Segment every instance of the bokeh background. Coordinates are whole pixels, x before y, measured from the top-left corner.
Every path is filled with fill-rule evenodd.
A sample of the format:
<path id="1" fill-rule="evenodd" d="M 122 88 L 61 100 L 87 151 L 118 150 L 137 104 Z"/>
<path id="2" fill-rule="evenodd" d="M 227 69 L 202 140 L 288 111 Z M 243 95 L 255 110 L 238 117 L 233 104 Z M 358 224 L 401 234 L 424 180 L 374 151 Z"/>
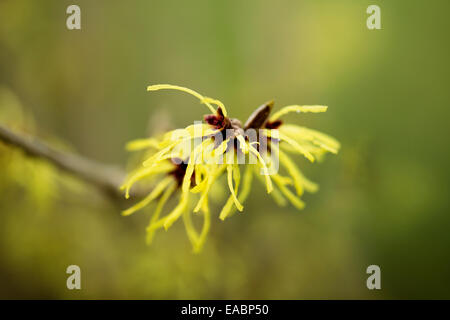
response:
<path id="1" fill-rule="evenodd" d="M 233 117 L 244 119 L 261 103 L 274 98 L 278 107 L 290 104 L 321 104 L 330 106 L 326 114 L 299 115 L 291 120 L 336 136 L 342 144 L 341 152 L 316 165 L 297 160 L 304 172 L 321 186 L 319 193 L 304 196 L 307 206 L 301 213 L 290 207 L 278 208 L 261 185 L 255 184 L 244 212 L 225 221 L 213 219 L 211 233 L 202 253 L 194 255 L 180 220 L 167 232 L 159 232 L 150 248 L 144 242 L 149 211 L 122 218 L 119 208 L 91 186 L 61 172 L 44 162 L 28 159 L 20 152 L 0 143 L 0 298 L 201 299 L 400 298 L 450 298 L 449 126 L 450 26 L 448 1 L 312 1 L 197 1 L 48 1 L 2 0 L 0 4 L 0 122 L 12 128 L 34 134 L 55 146 L 101 161 L 126 167 L 128 157 L 123 144 L 162 127 L 183 127 L 202 117 L 208 111 L 189 95 L 173 92 L 146 93 L 148 84 L 167 83 L 183 85 L 224 101 Z M 366 289 L 366 267 L 374 263 L 382 267 L 382 291 Z M 67 291 L 65 270 L 70 263 L 81 266 L 82 290 Z M 371 3 L 381 6 L 382 30 L 369 31 L 366 27 L 366 9 Z M 66 7 L 72 3 L 81 6 L 81 31 L 66 29 Z"/>

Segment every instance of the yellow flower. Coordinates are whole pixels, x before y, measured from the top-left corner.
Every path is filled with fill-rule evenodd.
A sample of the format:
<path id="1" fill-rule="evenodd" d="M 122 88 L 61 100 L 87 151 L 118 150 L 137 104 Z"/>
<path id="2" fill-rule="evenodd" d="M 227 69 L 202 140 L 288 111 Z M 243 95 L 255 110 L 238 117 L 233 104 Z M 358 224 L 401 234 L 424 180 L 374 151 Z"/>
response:
<path id="1" fill-rule="evenodd" d="M 292 112 L 326 112 L 327 106 L 288 106 L 281 109 L 269 118 L 274 102 L 265 103 L 253 113 L 244 125 L 237 119 L 229 118 L 224 104 L 218 100 L 206 97 L 190 89 L 166 84 L 148 86 L 148 91 L 167 89 L 179 90 L 193 95 L 213 113 L 204 117 L 205 123 L 199 123 L 165 133 L 161 138 L 152 138 L 136 140 L 127 144 L 127 150 L 153 150 L 141 166 L 128 176 L 122 187 L 127 199 L 131 188 L 136 182 L 146 178 L 158 181 L 152 191 L 143 199 L 122 213 L 129 215 L 157 200 L 157 205 L 147 228 L 147 242 L 151 243 L 155 231 L 162 228 L 167 229 L 182 216 L 187 233 L 195 252 L 201 251 L 210 227 L 211 216 L 208 199 L 211 187 L 224 174 L 231 194 L 219 214 L 219 218 L 223 220 L 236 210 L 243 211 L 243 205 L 250 192 L 253 175 L 263 182 L 267 190 L 279 205 L 285 205 L 288 201 L 301 210 L 305 205 L 300 198 L 304 191 L 315 192 L 319 187 L 306 178 L 288 155 L 288 153 L 301 154 L 312 162 L 327 152 L 337 153 L 341 145 L 335 139 L 318 131 L 295 125 L 282 124 L 280 117 Z M 180 194 L 178 203 L 168 214 L 161 216 L 164 206 L 171 196 L 176 193 Z M 193 227 L 191 212 L 203 215 L 203 227 L 199 232 Z M 283 176 L 278 173 L 280 163 L 285 169 L 289 176 Z M 241 168 L 245 171 L 241 180 Z"/>

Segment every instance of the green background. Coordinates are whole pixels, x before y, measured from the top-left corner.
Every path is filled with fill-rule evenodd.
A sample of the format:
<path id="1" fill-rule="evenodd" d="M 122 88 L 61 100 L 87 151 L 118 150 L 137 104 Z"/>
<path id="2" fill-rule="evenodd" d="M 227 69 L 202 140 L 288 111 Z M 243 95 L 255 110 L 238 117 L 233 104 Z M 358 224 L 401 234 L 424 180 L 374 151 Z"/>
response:
<path id="1" fill-rule="evenodd" d="M 288 122 L 307 125 L 336 137 L 342 144 L 341 152 L 314 166 L 299 158 L 298 163 L 307 176 L 321 185 L 318 193 L 304 196 L 307 206 L 301 213 L 290 207 L 279 208 L 257 183 L 243 212 L 223 222 L 214 216 L 211 233 L 201 255 L 192 254 L 181 220 L 167 232 L 158 232 L 152 246 L 147 247 L 144 240 L 149 211 L 126 217 L 95 189 L 40 162 L 16 157 L 12 166 L 9 147 L 0 147 L 0 298 L 118 298 L 195 299 L 402 298 L 450 298 L 449 171 L 448 137 L 450 56 L 448 36 L 450 3 L 446 1 L 246 1 L 4 1 L 0 1 L 0 115 L 3 123 L 34 122 L 33 132 L 51 142 L 96 160 L 123 166 L 128 162 L 124 143 L 164 127 L 185 127 L 209 112 L 194 99 L 178 92 L 146 92 L 146 85 L 164 83 L 183 85 L 225 102 L 231 116 L 245 120 L 255 107 L 272 98 L 278 107 L 290 104 L 328 104 L 328 113 L 292 116 Z M 66 267 L 72 263 L 82 267 L 82 291 L 66 289 Z M 81 7 L 81 30 L 68 31 L 66 27 L 66 6 L 75 3 Z M 366 268 L 373 263 L 381 267 L 381 291 L 366 289 Z M 368 30 L 366 8 L 373 3 L 381 7 L 382 30 Z M 11 115 L 20 106 L 27 120 Z M 221 200 L 213 208 L 218 212 Z"/>

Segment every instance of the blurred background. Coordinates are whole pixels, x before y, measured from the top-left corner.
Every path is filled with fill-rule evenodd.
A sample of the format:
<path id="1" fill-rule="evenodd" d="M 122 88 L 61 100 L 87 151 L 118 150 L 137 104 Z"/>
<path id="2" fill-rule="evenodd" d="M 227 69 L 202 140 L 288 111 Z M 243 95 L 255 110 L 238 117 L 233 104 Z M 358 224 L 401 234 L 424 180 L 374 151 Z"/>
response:
<path id="1" fill-rule="evenodd" d="M 310 179 L 320 184 L 319 193 L 304 196 L 307 207 L 299 213 L 291 206 L 278 208 L 261 185 L 255 184 L 244 212 L 222 222 L 214 215 L 209 239 L 201 253 L 194 255 L 180 220 L 167 232 L 158 232 L 151 247 L 145 245 L 145 230 L 152 208 L 129 217 L 121 217 L 120 210 L 96 189 L 40 160 L 30 160 L 20 152 L 0 142 L 0 298 L 177 299 L 284 299 L 318 298 L 357 299 L 404 298 L 450 298 L 450 217 L 448 196 L 450 181 L 448 137 L 450 56 L 448 1 L 263 1 L 259 0 L 239 1 L 24 1 L 1 0 L 0 5 L 0 124 L 38 136 L 54 146 L 100 161 L 125 167 L 129 156 L 123 146 L 131 139 L 144 137 L 160 127 L 185 127 L 209 112 L 193 98 L 178 92 L 146 93 L 147 84 L 168 83 L 186 86 L 224 102 L 232 116 L 245 120 L 255 107 L 272 98 L 278 107 L 290 104 L 320 104 L 330 106 L 327 113 L 298 115 L 289 120 L 333 135 L 343 144 L 338 156 L 327 156 L 323 163 L 311 164 L 297 156 L 299 166 Z M 66 289 L 66 267 L 72 264 L 81 266 L 82 290 Z M 66 29 L 66 8 L 72 3 L 81 7 L 81 30 Z M 381 267 L 381 290 L 366 289 L 366 268 L 373 263 Z M 381 7 L 382 30 L 368 30 L 366 8 L 373 3 Z M 220 211 L 221 200 L 212 207 Z"/>

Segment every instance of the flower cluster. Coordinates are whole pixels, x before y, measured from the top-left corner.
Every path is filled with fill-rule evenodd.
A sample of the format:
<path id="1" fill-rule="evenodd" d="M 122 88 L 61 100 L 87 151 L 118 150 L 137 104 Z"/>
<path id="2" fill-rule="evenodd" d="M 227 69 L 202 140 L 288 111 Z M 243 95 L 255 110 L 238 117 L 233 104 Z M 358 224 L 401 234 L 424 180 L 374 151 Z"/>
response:
<path id="1" fill-rule="evenodd" d="M 163 228 L 167 229 L 182 216 L 187 234 L 195 252 L 200 251 L 209 231 L 211 219 L 209 197 L 212 186 L 224 174 L 231 194 L 219 213 L 219 217 L 222 221 L 237 210 L 243 211 L 243 204 L 250 193 L 253 177 L 257 177 L 279 205 L 286 205 L 288 201 L 298 209 L 303 209 L 304 204 L 301 198 L 304 191 L 315 192 L 319 187 L 305 177 L 288 154 L 300 154 L 313 162 L 327 152 L 337 153 L 341 145 L 333 138 L 320 132 L 300 126 L 284 124 L 280 118 L 290 112 L 326 112 L 327 106 L 287 106 L 270 116 L 274 102 L 265 103 L 252 114 L 244 125 L 237 119 L 229 118 L 224 104 L 218 100 L 206 97 L 190 89 L 178 86 L 164 84 L 149 86 L 148 91 L 171 89 L 186 92 L 198 98 L 212 113 L 204 117 L 204 121 L 190 126 L 165 133 L 162 137 L 136 140 L 127 144 L 127 150 L 152 150 L 141 166 L 129 175 L 122 187 L 125 192 L 125 197 L 129 198 L 130 190 L 135 183 L 144 179 L 150 179 L 157 182 L 151 192 L 135 205 L 124 211 L 122 215 L 129 215 L 143 208 L 153 201 L 157 201 L 156 207 L 147 228 L 147 242 L 151 243 L 156 230 Z M 176 194 L 180 194 L 176 205 L 166 216 L 161 214 L 168 200 Z M 197 232 L 192 220 L 192 212 L 203 216 L 203 225 L 201 230 Z M 288 175 L 279 174 L 279 165 Z"/>

